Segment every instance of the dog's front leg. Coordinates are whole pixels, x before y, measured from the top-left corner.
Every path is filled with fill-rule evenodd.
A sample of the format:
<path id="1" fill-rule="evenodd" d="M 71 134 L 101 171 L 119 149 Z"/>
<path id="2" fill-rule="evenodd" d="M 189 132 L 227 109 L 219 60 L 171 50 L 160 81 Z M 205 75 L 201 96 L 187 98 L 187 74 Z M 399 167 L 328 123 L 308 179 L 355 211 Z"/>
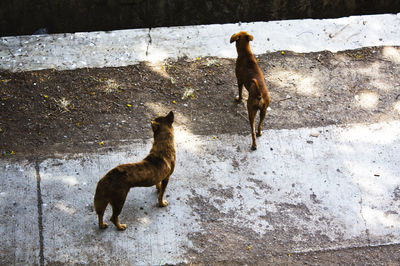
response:
<path id="1" fill-rule="evenodd" d="M 242 97 L 243 85 L 245 84 L 238 79 L 237 81 L 238 83 L 238 89 L 239 95 L 234 99 L 238 102 L 241 102 L 242 101 Z"/>
<path id="2" fill-rule="evenodd" d="M 169 176 L 163 180 L 161 181 L 161 185 L 159 189 L 158 199 L 159 207 L 166 207 L 168 204 L 169 203 L 165 200 L 163 200 L 164 195 L 167 185 L 169 181 Z"/>

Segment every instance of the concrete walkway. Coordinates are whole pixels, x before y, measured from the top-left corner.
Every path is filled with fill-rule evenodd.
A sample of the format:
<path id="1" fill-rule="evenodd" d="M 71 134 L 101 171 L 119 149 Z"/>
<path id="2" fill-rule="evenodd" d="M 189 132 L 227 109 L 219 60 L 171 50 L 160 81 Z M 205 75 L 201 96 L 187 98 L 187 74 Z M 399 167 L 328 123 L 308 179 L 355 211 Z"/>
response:
<path id="1" fill-rule="evenodd" d="M 0 161 L 0 202 L 1 264 L 62 264 L 150 265 L 188 263 L 201 263 L 201 253 L 218 261 L 252 256 L 250 250 L 293 252 L 400 243 L 400 120 L 376 124 L 337 125 L 319 128 L 304 128 L 289 130 L 265 130 L 263 136 L 258 139 L 258 151 L 249 152 L 249 137 L 232 135 L 197 136 L 180 128 L 176 128 L 177 165 L 167 190 L 168 207 L 161 209 L 156 206 L 155 188 L 135 188 L 131 190 L 120 218 L 128 227 L 125 232 L 118 232 L 113 225 L 103 232 L 98 229 L 92 203 L 96 183 L 108 170 L 118 164 L 141 160 L 151 148 L 151 140 L 138 140 L 112 153 L 100 154 L 76 154 L 74 159 L 47 159 L 43 161 L 14 163 L 6 160 Z M 210 55 L 215 56 L 234 57 L 234 46 L 227 43 L 231 34 L 241 28 L 255 33 L 255 39 L 270 38 L 254 44 L 256 53 L 287 49 L 302 51 L 349 49 L 373 45 L 400 45 L 399 18 L 395 15 L 355 17 L 332 20 L 311 20 L 173 28 L 64 35 L 9 37 L 0 39 L 1 68 L 16 71 L 47 68 L 68 69 L 79 67 L 95 67 L 131 64 L 143 60 L 156 60 L 185 55 L 192 57 Z M 219 245 L 227 247 L 226 252 L 211 253 L 210 249 Z M 279 34 L 295 38 L 296 42 L 278 39 Z M 306 36 L 319 36 L 312 40 Z M 110 217 L 109 209 L 105 216 Z M 128 53 L 124 58 L 122 51 Z"/>
<path id="2" fill-rule="evenodd" d="M 46 262 L 79 263 L 89 263 L 100 262 L 106 264 L 156 265 L 163 261 L 168 263 L 191 262 L 189 249 L 199 249 L 196 233 L 206 234 L 211 241 L 218 234 L 224 234 L 222 228 L 233 228 L 246 239 L 242 249 L 249 243 L 263 243 L 267 246 L 277 247 L 283 252 L 293 252 L 396 243 L 400 241 L 400 218 L 398 213 L 400 196 L 400 169 L 399 165 L 400 133 L 400 122 L 368 125 L 356 125 L 345 128 L 335 126 L 311 129 L 306 128 L 295 130 L 268 130 L 259 140 L 259 150 L 249 153 L 247 137 L 223 135 L 216 138 L 195 136 L 187 132 L 177 130 L 177 167 L 167 191 L 168 208 L 157 208 L 155 188 L 135 188 L 131 190 L 120 219 L 130 227 L 124 232 L 119 232 L 112 226 L 104 231 L 97 230 L 97 219 L 93 212 L 92 201 L 96 183 L 103 174 L 118 163 L 137 161 L 144 157 L 151 146 L 151 141 L 134 143 L 122 148 L 120 152 L 95 155 L 78 155 L 76 159 L 62 160 L 49 159 L 42 162 L 17 164 L 1 161 L 1 226 L 3 255 L 8 263 L 39 262 L 43 258 Z M 209 223 L 218 222 L 223 226 L 218 233 Z M 226 259 L 222 253 L 219 259 Z"/>

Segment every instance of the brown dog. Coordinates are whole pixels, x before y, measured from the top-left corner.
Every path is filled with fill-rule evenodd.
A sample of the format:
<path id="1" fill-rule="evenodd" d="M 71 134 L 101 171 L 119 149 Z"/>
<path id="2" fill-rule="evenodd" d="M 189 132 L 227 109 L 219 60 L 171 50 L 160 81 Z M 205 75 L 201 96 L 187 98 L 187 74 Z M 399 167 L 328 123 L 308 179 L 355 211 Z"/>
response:
<path id="1" fill-rule="evenodd" d="M 160 207 L 165 207 L 169 203 L 163 199 L 164 193 L 168 183 L 170 175 L 173 173 L 175 165 L 176 155 L 174 140 L 174 133 L 172 124 L 174 120 L 174 115 L 172 111 L 166 116 L 154 118 L 151 122 L 152 129 L 154 133 L 154 140 L 152 148 L 148 156 L 138 163 L 123 164 L 116 167 L 111 170 L 102 178 L 98 182 L 94 198 L 94 207 L 98 217 L 98 221 L 100 229 L 105 229 L 108 225 L 103 222 L 103 216 L 106 208 L 109 203 L 112 207 L 112 215 L 111 220 L 119 230 L 126 230 L 126 224 L 120 224 L 118 217 L 123 207 L 127 195 L 131 187 L 149 187 L 155 185 L 158 191 L 158 203 Z"/>
<path id="2" fill-rule="evenodd" d="M 252 140 L 252 144 L 251 149 L 253 150 L 257 149 L 255 127 L 255 118 L 258 110 L 260 110 L 260 120 L 259 122 L 257 136 L 262 136 L 262 126 L 266 113 L 268 107 L 270 103 L 270 97 L 269 92 L 265 84 L 263 75 L 250 48 L 249 41 L 253 41 L 253 36 L 243 31 L 241 31 L 231 36 L 230 41 L 231 43 L 236 41 L 236 47 L 238 55 L 236 62 L 236 66 L 235 71 L 237 79 L 239 91 L 239 95 L 236 99 L 239 103 L 242 99 L 242 92 L 243 84 L 249 93 L 247 105 L 249 120 L 251 128 Z"/>

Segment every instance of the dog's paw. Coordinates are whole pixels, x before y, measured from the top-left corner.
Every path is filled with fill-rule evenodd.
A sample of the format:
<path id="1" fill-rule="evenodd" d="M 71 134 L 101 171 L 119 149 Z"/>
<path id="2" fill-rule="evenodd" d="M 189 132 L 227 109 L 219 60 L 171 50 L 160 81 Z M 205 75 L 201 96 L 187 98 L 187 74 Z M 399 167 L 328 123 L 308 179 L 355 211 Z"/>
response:
<path id="1" fill-rule="evenodd" d="M 251 147 L 251 151 L 252 149 L 253 151 L 257 149 L 257 146 L 256 145 L 252 145 Z"/>
<path id="2" fill-rule="evenodd" d="M 235 99 L 236 102 L 241 102 L 242 101 L 242 97 L 236 96 Z"/>
<path id="3" fill-rule="evenodd" d="M 106 229 L 108 226 L 108 224 L 106 223 L 104 223 L 98 226 L 100 227 L 98 228 L 102 229 Z"/>
<path id="4" fill-rule="evenodd" d="M 163 201 L 159 202 L 159 207 L 166 207 L 168 204 L 169 203 L 165 200 L 161 200 Z"/>
<path id="5" fill-rule="evenodd" d="M 262 136 L 262 132 L 260 131 L 258 132 L 257 132 L 256 136 L 258 137 Z"/>
<path id="6" fill-rule="evenodd" d="M 126 224 L 120 224 L 117 228 L 119 229 L 117 230 L 123 231 L 127 228 Z"/>

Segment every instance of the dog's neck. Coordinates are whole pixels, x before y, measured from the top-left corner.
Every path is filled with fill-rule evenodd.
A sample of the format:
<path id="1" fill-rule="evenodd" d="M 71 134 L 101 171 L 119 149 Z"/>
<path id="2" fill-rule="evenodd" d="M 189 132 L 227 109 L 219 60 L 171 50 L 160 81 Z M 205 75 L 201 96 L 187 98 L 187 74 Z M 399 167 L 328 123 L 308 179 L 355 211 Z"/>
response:
<path id="1" fill-rule="evenodd" d="M 237 52 L 239 57 L 243 55 L 251 55 L 253 54 L 250 48 L 249 41 L 241 40 L 240 40 L 236 42 L 236 46 Z"/>
<path id="2" fill-rule="evenodd" d="M 174 136 L 173 132 L 162 132 L 164 133 L 159 133 L 154 136 L 154 140 L 152 148 L 150 152 L 152 154 L 158 156 L 163 157 L 171 155 L 175 156 L 176 150 L 175 152 Z"/>

